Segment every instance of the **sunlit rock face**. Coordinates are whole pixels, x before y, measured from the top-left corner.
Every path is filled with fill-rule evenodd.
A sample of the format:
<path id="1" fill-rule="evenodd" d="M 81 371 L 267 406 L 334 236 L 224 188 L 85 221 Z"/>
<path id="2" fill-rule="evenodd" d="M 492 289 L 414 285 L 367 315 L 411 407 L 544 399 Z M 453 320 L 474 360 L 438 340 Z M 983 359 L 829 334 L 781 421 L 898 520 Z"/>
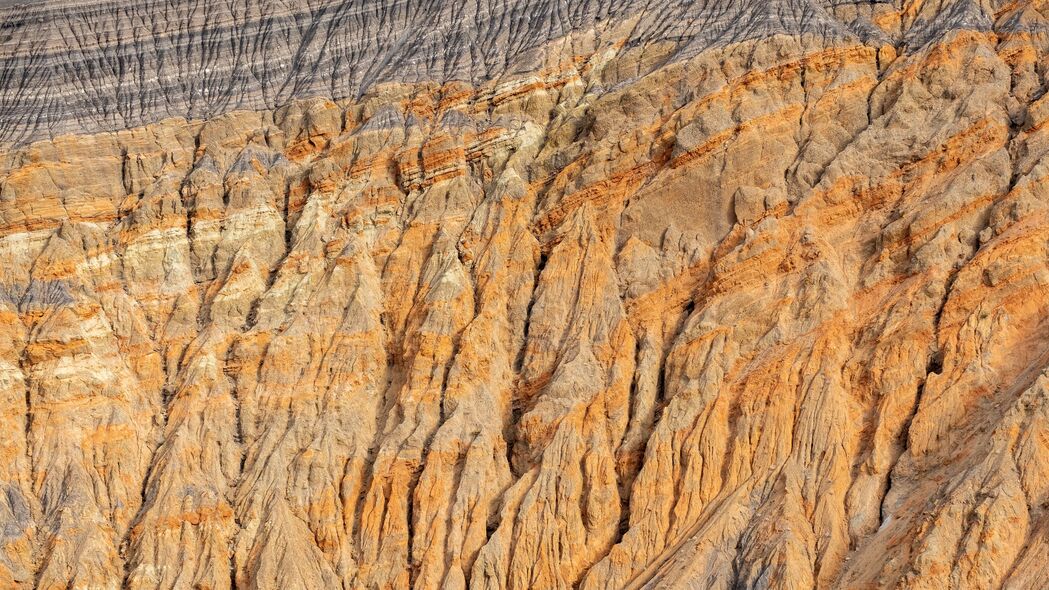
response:
<path id="1" fill-rule="evenodd" d="M 1049 582 L 1049 4 L 1044 1 L 600 0 L 425 1 L 421 0 L 185 0 L 0 2 L 0 589 L 227 589 L 1046 588 Z"/>

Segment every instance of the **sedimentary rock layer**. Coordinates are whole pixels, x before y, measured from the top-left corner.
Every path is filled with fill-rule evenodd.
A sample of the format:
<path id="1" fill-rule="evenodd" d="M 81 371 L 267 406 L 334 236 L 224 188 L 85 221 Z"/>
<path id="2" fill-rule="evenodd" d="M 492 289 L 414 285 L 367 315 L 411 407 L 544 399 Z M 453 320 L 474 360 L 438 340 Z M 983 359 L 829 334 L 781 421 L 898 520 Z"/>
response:
<path id="1" fill-rule="evenodd" d="M 353 98 L 381 82 L 482 81 L 537 69 L 613 46 L 650 47 L 642 66 L 690 57 L 706 49 L 777 34 L 812 36 L 825 41 L 851 39 L 891 43 L 870 14 L 885 15 L 888 3 L 818 0 L 475 0 L 444 2 L 429 0 L 135 0 L 60 0 L 0 3 L 0 141 L 24 142 L 60 134 L 113 130 L 154 122 L 166 117 L 209 118 L 234 109 L 272 109 L 303 97 Z M 994 17 L 976 1 L 963 0 L 946 7 L 914 10 L 905 35 L 896 34 L 900 41 L 911 45 L 959 28 L 989 30 Z"/>
<path id="2" fill-rule="evenodd" d="M 493 2 L 35 2 L 2 8 L 0 129 L 8 143 L 0 157 L 0 587 L 49 589 L 584 588 L 1044 588 L 1049 580 L 1049 96 L 1049 7 L 1043 2 Z"/>

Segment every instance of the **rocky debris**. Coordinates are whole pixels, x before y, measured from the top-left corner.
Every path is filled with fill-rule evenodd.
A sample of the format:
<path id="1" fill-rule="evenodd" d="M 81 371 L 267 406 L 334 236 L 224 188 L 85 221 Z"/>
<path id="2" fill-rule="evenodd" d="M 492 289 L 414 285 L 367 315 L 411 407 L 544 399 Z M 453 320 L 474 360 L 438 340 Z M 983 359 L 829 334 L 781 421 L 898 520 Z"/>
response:
<path id="1" fill-rule="evenodd" d="M 15 588 L 898 588 L 1040 588 L 1048 585 L 1049 336 L 1048 98 L 1049 8 L 1039 2 L 842 3 L 784 2 L 522 3 L 439 3 L 5 3 L 0 129 L 19 144 L 0 152 L 0 520 L 0 586 Z"/>

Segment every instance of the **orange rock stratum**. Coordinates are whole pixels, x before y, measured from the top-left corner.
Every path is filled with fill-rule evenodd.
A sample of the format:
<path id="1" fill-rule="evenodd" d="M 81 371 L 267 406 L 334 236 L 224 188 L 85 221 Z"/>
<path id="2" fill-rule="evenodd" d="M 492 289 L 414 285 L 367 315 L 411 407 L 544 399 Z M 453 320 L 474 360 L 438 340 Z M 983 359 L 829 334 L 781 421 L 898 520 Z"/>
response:
<path id="1" fill-rule="evenodd" d="M 0 542 L 0 589 L 146 590 L 481 589 L 1049 589 L 1049 3 L 1045 0 L 579 0 L 462 0 L 227 0 L 0 0 Z"/>

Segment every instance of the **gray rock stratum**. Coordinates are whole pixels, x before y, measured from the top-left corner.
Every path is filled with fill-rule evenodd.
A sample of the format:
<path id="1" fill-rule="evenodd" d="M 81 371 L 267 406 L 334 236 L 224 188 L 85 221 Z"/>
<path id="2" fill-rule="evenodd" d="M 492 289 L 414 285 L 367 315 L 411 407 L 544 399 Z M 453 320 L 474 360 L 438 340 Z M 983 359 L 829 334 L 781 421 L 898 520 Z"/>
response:
<path id="1" fill-rule="evenodd" d="M 1043 0 L 694 0 L 301 0 L 185 0 L 0 2 L 0 589 L 527 589 L 748 588 L 1041 589 L 1049 586 L 1049 1 Z"/>
<path id="2" fill-rule="evenodd" d="M 860 39 L 880 43 L 925 41 L 958 28 L 990 30 L 993 17 L 975 1 L 958 1 L 943 10 L 925 10 L 903 35 L 878 29 L 868 18 L 883 3 L 851 0 L 473 0 L 446 2 L 435 0 L 110 0 L 59 0 L 0 7 L 0 141 L 27 141 L 62 133 L 113 130 L 154 122 L 165 117 L 208 118 L 236 109 L 273 109 L 299 97 L 351 98 L 383 82 L 464 81 L 477 82 L 529 71 L 613 44 L 637 47 L 660 44 L 657 63 L 690 57 L 711 48 L 776 35 L 810 35 L 825 43 Z M 572 35 L 567 48 L 550 43 Z"/>

